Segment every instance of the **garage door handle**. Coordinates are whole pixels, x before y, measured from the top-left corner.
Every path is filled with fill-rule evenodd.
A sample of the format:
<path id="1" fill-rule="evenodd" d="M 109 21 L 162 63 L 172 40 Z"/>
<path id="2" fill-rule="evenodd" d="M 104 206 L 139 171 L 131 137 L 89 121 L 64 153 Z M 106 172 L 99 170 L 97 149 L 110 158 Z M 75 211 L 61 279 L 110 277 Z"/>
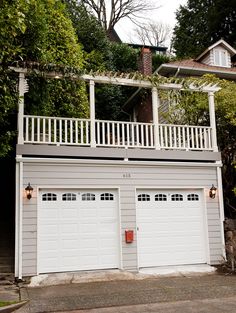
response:
<path id="1" fill-rule="evenodd" d="M 139 231 L 139 227 L 137 227 L 137 231 Z"/>

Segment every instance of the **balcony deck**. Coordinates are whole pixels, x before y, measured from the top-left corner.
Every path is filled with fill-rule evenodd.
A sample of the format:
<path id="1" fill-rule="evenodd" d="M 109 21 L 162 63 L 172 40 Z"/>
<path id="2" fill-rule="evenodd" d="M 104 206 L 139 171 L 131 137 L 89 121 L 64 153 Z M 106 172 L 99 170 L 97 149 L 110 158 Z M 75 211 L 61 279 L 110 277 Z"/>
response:
<path id="1" fill-rule="evenodd" d="M 159 124 L 155 135 L 155 129 L 154 124 L 150 123 L 127 122 L 115 121 L 95 120 L 94 126 L 89 119 L 66 118 L 58 117 L 32 116 L 24 115 L 23 132 L 24 136 L 23 140 L 23 144 L 34 144 L 45 145 L 91 147 L 122 148 L 131 149 L 129 148 L 156 150 L 171 150 L 194 151 L 213 151 L 212 140 L 212 131 L 211 127 L 201 126 L 176 125 L 164 124 Z"/>

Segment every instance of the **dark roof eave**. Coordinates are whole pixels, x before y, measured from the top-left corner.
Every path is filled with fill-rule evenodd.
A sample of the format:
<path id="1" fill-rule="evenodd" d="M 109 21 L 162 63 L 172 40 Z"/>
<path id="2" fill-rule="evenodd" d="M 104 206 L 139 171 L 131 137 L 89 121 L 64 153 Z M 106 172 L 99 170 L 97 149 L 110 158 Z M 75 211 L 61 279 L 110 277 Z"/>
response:
<path id="1" fill-rule="evenodd" d="M 190 72 L 195 74 L 199 74 L 199 76 L 206 74 L 215 74 L 220 77 L 223 78 L 230 77 L 236 80 L 236 70 L 235 72 L 229 71 L 223 71 L 214 69 L 200 68 L 187 67 L 183 66 L 174 65 L 170 65 L 166 64 L 168 65 L 162 65 L 157 69 L 158 74 L 163 75 L 167 74 L 176 73 L 177 70 L 181 72 L 181 74 L 189 74 Z"/>

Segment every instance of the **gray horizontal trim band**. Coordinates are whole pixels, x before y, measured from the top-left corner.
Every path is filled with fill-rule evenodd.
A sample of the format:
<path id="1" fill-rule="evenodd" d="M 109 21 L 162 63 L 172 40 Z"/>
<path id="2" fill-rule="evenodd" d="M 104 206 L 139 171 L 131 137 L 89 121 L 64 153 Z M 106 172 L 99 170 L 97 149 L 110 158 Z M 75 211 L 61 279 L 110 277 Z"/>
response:
<path id="1" fill-rule="evenodd" d="M 161 161 L 157 162 L 153 161 L 152 162 L 148 161 L 128 161 L 106 160 L 98 160 L 70 159 L 65 159 L 59 158 L 61 159 L 49 158 L 37 158 L 21 157 L 19 156 L 15 158 L 17 162 L 33 163 L 48 164 L 62 164 L 66 165 L 75 164 L 88 164 L 100 166 L 124 166 L 122 167 L 129 166 L 137 166 L 135 167 L 149 166 L 153 167 L 154 166 L 171 166 L 176 167 L 174 166 L 181 167 L 197 167 L 201 168 L 210 167 L 222 167 L 222 163 L 220 162 L 212 163 L 182 162 L 169 162 Z"/>
<path id="2" fill-rule="evenodd" d="M 92 158 L 97 158 L 128 159 L 133 159 L 137 160 L 140 159 L 147 160 L 184 161 L 204 161 L 213 162 L 221 160 L 221 154 L 218 152 L 187 151 L 165 150 L 138 149 L 132 148 L 128 149 L 122 148 L 100 148 L 80 147 L 60 146 L 38 145 L 30 145 L 17 145 L 16 150 L 16 155 L 22 155 L 42 157 L 48 156 L 53 157 L 65 157 Z"/>

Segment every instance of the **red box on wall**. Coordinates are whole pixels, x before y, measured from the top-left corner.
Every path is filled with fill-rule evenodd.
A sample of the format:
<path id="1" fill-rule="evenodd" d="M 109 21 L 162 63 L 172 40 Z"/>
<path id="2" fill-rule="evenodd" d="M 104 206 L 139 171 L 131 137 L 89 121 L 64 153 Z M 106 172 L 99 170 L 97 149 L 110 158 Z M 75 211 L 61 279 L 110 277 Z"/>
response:
<path id="1" fill-rule="evenodd" d="M 134 231 L 132 230 L 125 230 L 125 239 L 126 243 L 132 243 L 134 239 Z"/>

